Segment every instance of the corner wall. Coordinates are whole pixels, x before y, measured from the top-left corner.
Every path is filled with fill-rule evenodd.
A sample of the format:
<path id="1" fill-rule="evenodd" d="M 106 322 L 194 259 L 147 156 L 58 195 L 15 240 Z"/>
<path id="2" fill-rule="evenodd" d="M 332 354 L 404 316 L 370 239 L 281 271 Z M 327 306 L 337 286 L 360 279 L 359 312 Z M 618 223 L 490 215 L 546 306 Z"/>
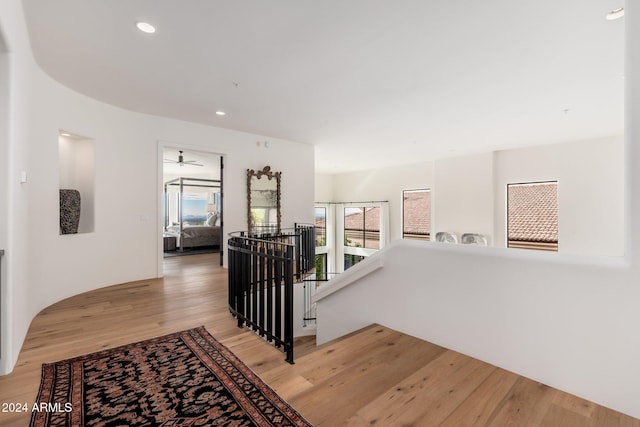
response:
<path id="1" fill-rule="evenodd" d="M 315 186 L 314 193 L 316 202 L 326 202 L 333 201 L 333 175 L 329 174 L 315 174 Z"/>
<path id="2" fill-rule="evenodd" d="M 9 152 L 9 146 L 8 142 L 9 134 L 9 60 L 2 33 L 0 31 L 0 218 L 3 218 L 0 222 L 0 249 L 4 249 L 7 242 L 7 230 L 8 208 L 7 204 L 8 198 L 8 174 L 9 166 L 8 162 Z"/>
<path id="3" fill-rule="evenodd" d="M 10 100 L 9 87 L 10 80 L 9 71 L 9 60 L 6 43 L 2 31 L 2 27 L 0 27 L 0 252 L 8 248 L 9 207 L 8 206 L 9 195 L 8 190 L 9 168 L 9 98 Z M 8 298 L 7 289 L 7 275 L 5 266 L 4 256 L 0 256 L 0 369 L 2 362 L 3 355 L 2 348 L 2 337 L 6 333 L 4 329 L 4 325 L 7 321 L 7 314 L 3 308 L 3 301 Z"/>

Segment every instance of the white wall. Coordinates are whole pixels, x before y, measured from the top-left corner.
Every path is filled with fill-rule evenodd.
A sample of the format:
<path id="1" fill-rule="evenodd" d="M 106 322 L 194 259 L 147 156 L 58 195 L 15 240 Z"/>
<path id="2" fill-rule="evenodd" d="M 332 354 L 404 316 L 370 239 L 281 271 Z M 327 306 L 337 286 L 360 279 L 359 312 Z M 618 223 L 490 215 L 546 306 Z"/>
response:
<path id="1" fill-rule="evenodd" d="M 463 233 L 478 233 L 487 236 L 488 244 L 493 244 L 493 153 L 484 153 L 475 155 L 436 160 L 435 165 L 435 183 L 432 195 L 433 224 L 432 235 L 439 231 L 454 232 L 460 237 Z"/>
<path id="2" fill-rule="evenodd" d="M 333 201 L 333 183 L 334 175 L 330 174 L 315 174 L 315 186 L 314 193 L 316 202 L 328 202 Z"/>
<path id="3" fill-rule="evenodd" d="M 7 126 L 2 129 L 7 156 L 2 179 L 3 188 L 6 189 L 6 216 L 1 217 L 6 231 L 2 244 L 6 250 L 3 271 L 4 276 L 0 314 L 1 339 L 0 372 L 7 372 L 6 367 L 12 366 L 26 330 L 33 315 L 26 307 L 27 302 L 31 296 L 31 290 L 28 281 L 28 255 L 26 234 L 29 213 L 26 207 L 29 189 L 18 182 L 19 171 L 23 169 L 27 159 L 27 148 L 23 141 L 30 128 L 24 124 L 19 127 L 15 122 L 20 118 L 25 121 L 30 111 L 26 103 L 27 96 L 17 95 L 33 93 L 29 84 L 30 58 L 15 52 L 29 49 L 25 28 L 19 24 L 23 19 L 20 2 L 19 1 L 0 2 L 0 32 L 4 38 L 4 43 L 9 54 L 4 59 L 9 80 L 8 97 L 1 100 L 8 105 L 10 119 L 4 122 Z M 12 330 L 13 324 L 18 324 L 17 340 Z M 15 283 L 25 284 L 22 286 L 14 286 Z"/>
<path id="4" fill-rule="evenodd" d="M 506 186 L 510 183 L 544 181 L 553 180 L 558 182 L 559 253 L 611 256 L 623 256 L 624 249 L 624 137 L 614 137 L 496 152 L 496 185 L 495 190 L 496 246 L 506 246 L 506 229 L 505 206 Z"/>
<path id="5" fill-rule="evenodd" d="M 7 53 L 3 35 L 0 30 L 0 250 L 4 249 L 7 245 L 8 239 L 7 231 L 8 231 L 8 166 L 9 148 L 8 141 L 9 131 L 8 127 L 9 119 L 9 66 Z M 3 288 L 0 288 L 0 302 L 3 297 Z M 0 274 L 0 283 L 2 283 L 5 273 Z"/>
<path id="6" fill-rule="evenodd" d="M 12 53 L 10 58 L 12 131 L 9 141 L 9 175 L 7 256 L 5 266 L 8 270 L 2 303 L 2 353 L 0 372 L 7 373 L 12 369 L 32 318 L 42 309 L 61 299 L 107 285 L 154 277 L 161 273 L 162 183 L 162 141 L 172 141 L 172 146 L 186 146 L 225 154 L 225 231 L 246 230 L 246 168 L 261 168 L 267 165 L 282 172 L 283 225 L 313 221 L 314 155 L 312 146 L 272 138 L 269 150 L 257 148 L 255 141 L 266 137 L 130 112 L 98 102 L 68 89 L 45 75 L 34 62 L 30 49 L 20 0 L 8 0 L 0 3 L 0 26 Z M 59 236 L 59 210 L 58 129 L 89 136 L 95 141 L 95 232 L 70 236 Z M 20 184 L 17 179 L 19 170 L 26 170 L 30 178 L 27 184 Z"/>

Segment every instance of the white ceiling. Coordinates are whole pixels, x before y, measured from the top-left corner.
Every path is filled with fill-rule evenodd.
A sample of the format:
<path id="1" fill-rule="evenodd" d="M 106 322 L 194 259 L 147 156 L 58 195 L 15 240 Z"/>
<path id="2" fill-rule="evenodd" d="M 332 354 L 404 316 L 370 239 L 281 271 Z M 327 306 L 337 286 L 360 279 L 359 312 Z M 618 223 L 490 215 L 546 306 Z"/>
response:
<path id="1" fill-rule="evenodd" d="M 135 0 L 23 0 L 34 54 L 41 67 L 56 80 L 86 95 L 127 109 L 261 134 L 316 145 L 316 171 L 337 172 L 412 162 L 474 152 L 623 134 L 623 20 L 605 21 L 605 13 L 623 5 L 623 0 L 483 0 L 436 1 L 428 0 Z M 154 24 L 158 31 L 152 35 L 140 33 L 133 24 L 141 20 Z M 227 111 L 224 117 L 215 116 L 215 110 Z"/>

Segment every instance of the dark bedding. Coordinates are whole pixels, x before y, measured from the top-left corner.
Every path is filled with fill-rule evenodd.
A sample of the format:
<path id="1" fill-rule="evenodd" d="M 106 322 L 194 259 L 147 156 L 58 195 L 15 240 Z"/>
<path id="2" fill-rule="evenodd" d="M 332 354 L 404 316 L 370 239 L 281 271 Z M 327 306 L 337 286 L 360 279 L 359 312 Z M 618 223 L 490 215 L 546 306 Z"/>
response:
<path id="1" fill-rule="evenodd" d="M 183 227 L 182 239 L 179 233 L 179 226 L 169 226 L 166 232 L 167 235 L 171 235 L 177 237 L 177 245 L 185 248 L 189 247 L 212 246 L 219 246 L 221 243 L 221 227 L 217 226 L 187 226 Z"/>

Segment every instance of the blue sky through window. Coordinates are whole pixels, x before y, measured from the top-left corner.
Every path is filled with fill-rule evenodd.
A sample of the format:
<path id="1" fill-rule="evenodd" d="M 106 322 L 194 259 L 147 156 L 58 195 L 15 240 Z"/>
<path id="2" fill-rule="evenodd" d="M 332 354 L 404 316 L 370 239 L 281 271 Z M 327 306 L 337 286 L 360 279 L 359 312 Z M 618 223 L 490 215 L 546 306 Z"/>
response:
<path id="1" fill-rule="evenodd" d="M 201 194 L 185 193 L 183 199 L 183 221 L 192 222 L 196 221 L 201 222 L 206 221 L 207 215 L 206 208 L 208 203 L 207 194 Z"/>

